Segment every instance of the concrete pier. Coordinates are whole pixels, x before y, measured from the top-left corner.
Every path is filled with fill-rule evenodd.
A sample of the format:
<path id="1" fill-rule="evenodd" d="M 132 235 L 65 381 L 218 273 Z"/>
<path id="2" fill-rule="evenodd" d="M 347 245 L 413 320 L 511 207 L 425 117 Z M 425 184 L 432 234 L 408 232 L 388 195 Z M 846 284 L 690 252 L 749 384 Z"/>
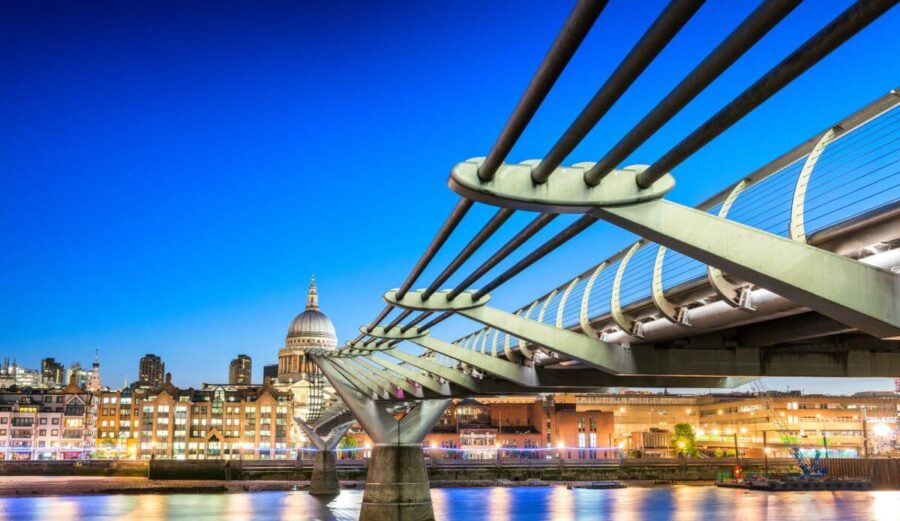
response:
<path id="1" fill-rule="evenodd" d="M 388 411 L 386 407 L 367 392 L 354 386 L 335 365 L 333 361 L 318 355 L 312 355 L 312 359 L 322 370 L 328 380 L 375 444 L 372 450 L 359 521 L 425 521 L 434 519 L 428 479 L 421 444 L 427 434 L 450 404 L 450 399 L 421 400 L 405 410 Z"/>
<path id="2" fill-rule="evenodd" d="M 316 448 L 316 454 L 310 481 L 309 494 L 317 496 L 332 496 L 340 493 L 340 485 L 337 475 L 335 449 L 350 427 L 349 423 L 337 427 L 326 437 L 320 436 L 307 424 L 300 422 L 298 424 Z"/>
<path id="3" fill-rule="evenodd" d="M 360 515 L 360 521 L 425 521 L 434 519 L 427 472 L 425 466 L 423 453 L 419 445 L 390 445 L 374 447 L 371 454 Z"/>
<path id="4" fill-rule="evenodd" d="M 316 496 L 330 496 L 340 494 L 340 485 L 337 474 L 336 465 L 336 456 L 334 451 L 330 450 L 317 450 L 310 480 L 309 493 Z"/>

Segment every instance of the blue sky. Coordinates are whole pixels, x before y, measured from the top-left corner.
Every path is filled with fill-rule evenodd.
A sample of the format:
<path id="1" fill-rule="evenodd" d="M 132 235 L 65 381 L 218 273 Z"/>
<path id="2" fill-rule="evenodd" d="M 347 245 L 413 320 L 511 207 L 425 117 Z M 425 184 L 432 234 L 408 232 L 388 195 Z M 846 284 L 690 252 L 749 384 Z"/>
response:
<path id="1" fill-rule="evenodd" d="M 138 357 L 148 352 L 160 353 L 179 386 L 226 379 L 228 360 L 241 351 L 254 357 L 254 378 L 275 358 L 291 318 L 302 309 L 309 273 L 317 273 L 322 304 L 345 341 L 382 307 L 381 293 L 401 282 L 455 202 L 445 180 L 453 163 L 486 153 L 568 13 L 572 2 L 76 2 L 7 1 L 0 5 L 0 261 L 0 355 L 34 367 L 43 356 L 87 362 L 98 347 L 107 384 L 136 378 Z M 671 198 L 693 204 L 896 86 L 900 65 L 894 52 L 900 11 L 895 8 L 676 170 L 678 185 Z M 542 157 L 660 10 L 664 3 L 612 1 L 509 158 L 514 161 Z M 708 2 L 567 161 L 596 160 L 755 6 L 755 2 Z M 847 0 L 804 4 L 629 159 L 629 163 L 650 163 L 851 3 Z M 630 235 L 601 223 L 495 293 L 494 302 L 511 309 L 624 246 Z M 891 388 L 890 380 L 847 381 L 770 379 L 770 387 L 833 391 Z M 431 278 L 493 211 L 477 207 L 424 278 Z M 472 327 L 457 319 L 436 332 L 448 340 Z M 531 216 L 522 213 L 489 244 L 497 245 Z M 562 217 L 536 243 L 571 221 Z"/>

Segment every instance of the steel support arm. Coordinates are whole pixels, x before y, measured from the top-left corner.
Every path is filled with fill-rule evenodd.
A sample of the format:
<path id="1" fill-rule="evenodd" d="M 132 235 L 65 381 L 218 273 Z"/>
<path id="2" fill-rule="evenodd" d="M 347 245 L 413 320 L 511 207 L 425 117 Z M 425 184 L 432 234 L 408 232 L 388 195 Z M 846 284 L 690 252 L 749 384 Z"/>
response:
<path id="1" fill-rule="evenodd" d="M 323 437 L 316 434 L 313 429 L 303 422 L 299 422 L 298 424 L 312 444 L 320 451 L 330 451 L 334 450 L 352 426 L 352 422 L 340 426 L 331 432 L 327 437 Z"/>
<path id="2" fill-rule="evenodd" d="M 450 396 L 450 390 L 447 385 L 439 382 L 428 376 L 421 373 L 402 366 L 398 364 L 397 365 L 374 355 L 370 357 L 371 362 L 380 365 L 389 371 L 392 371 L 401 376 L 410 380 L 431 391 L 443 396 Z"/>
<path id="3" fill-rule="evenodd" d="M 419 357 L 397 350 L 385 353 L 443 378 L 468 391 L 470 395 L 515 394 L 533 394 L 537 392 L 559 392 L 574 391 L 609 392 L 612 388 L 643 387 L 676 388 L 733 388 L 749 382 L 752 378 L 710 377 L 627 376 L 623 377 L 613 376 L 591 369 L 551 369 L 539 367 L 533 368 L 541 387 L 524 387 L 509 381 L 496 379 L 476 379 L 460 371 L 442 366 L 426 358 Z"/>
<path id="4" fill-rule="evenodd" d="M 879 338 L 900 338 L 900 278 L 888 271 L 814 247 L 666 200 L 657 200 L 628 206 L 595 208 L 591 214 L 674 250 L 735 275 L 821 313 Z"/>
<path id="5" fill-rule="evenodd" d="M 338 370 L 334 359 L 310 351 L 309 356 L 322 370 L 325 376 L 376 445 L 419 445 L 441 415 L 451 403 L 451 399 L 423 400 L 398 422 L 382 405 L 354 388 L 344 374 Z"/>
<path id="6" fill-rule="evenodd" d="M 377 376 L 382 378 L 411 395 L 419 398 L 423 397 L 422 389 L 415 386 L 402 377 L 393 372 L 378 367 L 370 361 L 368 357 L 361 356 L 353 359 L 354 362 L 370 371 Z"/>

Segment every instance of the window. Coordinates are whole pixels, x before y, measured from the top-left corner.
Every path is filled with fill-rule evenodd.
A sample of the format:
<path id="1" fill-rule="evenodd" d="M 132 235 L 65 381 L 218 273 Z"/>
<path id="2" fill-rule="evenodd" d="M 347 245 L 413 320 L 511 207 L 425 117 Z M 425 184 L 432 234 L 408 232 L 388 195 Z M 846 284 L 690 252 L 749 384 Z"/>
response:
<path id="1" fill-rule="evenodd" d="M 44 417 L 40 418 L 39 423 L 42 425 L 46 425 L 47 423 L 47 418 L 42 418 Z"/>

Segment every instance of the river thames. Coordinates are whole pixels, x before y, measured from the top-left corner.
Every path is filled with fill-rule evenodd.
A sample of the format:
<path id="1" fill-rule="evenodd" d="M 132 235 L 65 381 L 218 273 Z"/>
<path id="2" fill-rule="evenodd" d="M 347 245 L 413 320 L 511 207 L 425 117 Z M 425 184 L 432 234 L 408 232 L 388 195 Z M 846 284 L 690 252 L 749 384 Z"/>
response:
<path id="1" fill-rule="evenodd" d="M 900 491 L 769 493 L 717 488 L 706 486 L 641 487 L 613 490 L 569 490 L 562 486 L 526 488 L 467 488 L 433 489 L 432 495 L 437 519 L 447 521 L 472 521 L 480 519 L 534 521 L 671 519 L 684 521 L 725 519 L 746 520 L 893 520 L 900 519 Z M 320 501 L 302 491 L 217 494 L 172 494 L 67 496 L 0 499 L 0 520 L 206 520 L 211 519 L 233 521 L 280 519 L 285 520 L 356 520 L 363 491 L 348 490 L 328 501 Z"/>

